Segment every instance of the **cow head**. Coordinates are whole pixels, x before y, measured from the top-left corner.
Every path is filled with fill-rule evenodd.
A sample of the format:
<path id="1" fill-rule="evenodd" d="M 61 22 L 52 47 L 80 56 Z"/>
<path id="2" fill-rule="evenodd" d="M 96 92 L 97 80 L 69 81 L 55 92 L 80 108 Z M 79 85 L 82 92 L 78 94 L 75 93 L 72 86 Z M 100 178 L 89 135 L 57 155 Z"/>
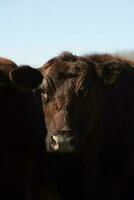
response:
<path id="1" fill-rule="evenodd" d="M 92 69 L 93 67 L 93 63 L 86 63 L 85 61 L 77 59 L 70 54 L 61 56 L 61 58 L 54 58 L 44 65 L 41 70 L 44 77 L 41 88 L 42 88 L 42 99 L 44 107 L 45 119 L 46 126 L 47 130 L 47 136 L 46 140 L 47 150 L 51 152 L 67 152 L 65 153 L 74 152 L 80 152 L 84 150 L 86 142 L 88 138 L 88 133 L 92 130 L 96 123 L 98 115 L 98 102 L 97 81 L 95 81 L 94 73 Z"/>

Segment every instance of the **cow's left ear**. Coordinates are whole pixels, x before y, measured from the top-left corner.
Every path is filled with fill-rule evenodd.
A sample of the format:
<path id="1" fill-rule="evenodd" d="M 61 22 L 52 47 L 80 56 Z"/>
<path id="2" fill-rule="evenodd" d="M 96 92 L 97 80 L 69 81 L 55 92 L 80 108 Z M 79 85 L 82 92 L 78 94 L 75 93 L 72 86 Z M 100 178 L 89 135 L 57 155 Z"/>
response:
<path id="1" fill-rule="evenodd" d="M 113 61 L 107 61 L 102 64 L 97 66 L 96 69 L 97 75 L 100 80 L 106 85 L 111 85 L 115 83 L 119 78 L 123 70 L 129 67 L 129 66 L 127 62 L 123 62 L 115 60 L 111 60 Z"/>
<path id="2" fill-rule="evenodd" d="M 24 89 L 29 90 L 38 88 L 42 82 L 43 78 L 43 76 L 39 70 L 26 65 L 22 65 L 24 66 L 21 66 L 12 70 L 9 74 L 10 79 L 16 86 L 21 88 Z"/>

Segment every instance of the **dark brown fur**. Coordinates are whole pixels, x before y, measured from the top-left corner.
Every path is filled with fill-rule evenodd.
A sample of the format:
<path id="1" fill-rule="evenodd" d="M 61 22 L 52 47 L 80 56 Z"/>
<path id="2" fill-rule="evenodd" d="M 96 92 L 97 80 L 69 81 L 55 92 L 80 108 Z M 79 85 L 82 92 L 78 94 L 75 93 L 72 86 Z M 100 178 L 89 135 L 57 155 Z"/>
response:
<path id="1" fill-rule="evenodd" d="M 133 135 L 134 125 L 133 121 L 134 107 L 134 96 L 133 92 L 134 84 L 134 62 L 109 54 L 97 54 L 82 56 L 77 56 L 67 52 L 65 52 L 54 58 L 49 61 L 40 69 L 44 77 L 44 81 L 42 85 L 43 94 L 43 99 L 45 119 L 48 135 L 47 140 L 48 150 L 53 153 L 53 144 L 51 145 L 51 136 L 62 136 L 67 135 L 67 137 L 74 136 L 78 138 L 74 151 L 70 156 L 70 160 L 68 161 L 69 155 L 59 153 L 57 156 L 53 156 L 51 168 L 52 176 L 55 181 L 60 180 L 57 183 L 60 191 L 63 196 L 61 199 L 87 199 L 87 197 L 94 200 L 107 199 L 114 200 L 123 199 L 134 198 L 134 195 L 131 182 L 127 179 L 134 176 L 133 163 L 134 163 L 133 154 Z M 59 154 L 62 159 L 57 160 Z M 71 187 L 75 190 L 71 194 Z M 77 155 L 72 156 L 74 152 L 78 155 Z M 67 184 L 71 182 L 74 185 Z M 83 178 L 81 180 L 81 172 Z M 55 172 L 57 172 L 56 176 L 55 178 Z"/>

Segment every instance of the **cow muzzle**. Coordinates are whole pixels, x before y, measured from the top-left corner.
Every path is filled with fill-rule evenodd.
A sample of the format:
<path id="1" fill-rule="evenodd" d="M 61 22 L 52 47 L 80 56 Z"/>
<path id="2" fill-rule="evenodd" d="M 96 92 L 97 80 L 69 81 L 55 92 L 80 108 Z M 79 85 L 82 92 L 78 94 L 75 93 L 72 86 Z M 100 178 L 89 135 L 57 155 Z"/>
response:
<path id="1" fill-rule="evenodd" d="M 58 135 L 51 135 L 49 139 L 49 150 L 53 152 L 63 152 L 65 153 L 74 152 L 76 140 L 74 136 Z"/>

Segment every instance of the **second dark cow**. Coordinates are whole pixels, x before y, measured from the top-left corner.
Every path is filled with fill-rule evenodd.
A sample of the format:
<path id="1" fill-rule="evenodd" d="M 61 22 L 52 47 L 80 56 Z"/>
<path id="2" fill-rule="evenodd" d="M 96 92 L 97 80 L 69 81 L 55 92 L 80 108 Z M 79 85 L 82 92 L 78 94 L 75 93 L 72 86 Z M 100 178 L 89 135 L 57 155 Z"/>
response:
<path id="1" fill-rule="evenodd" d="M 39 199 L 35 196 L 37 195 L 36 189 L 37 191 L 39 187 L 39 163 L 41 163 L 43 150 L 42 151 L 43 138 L 42 133 L 43 135 L 45 129 L 44 125 L 42 108 L 41 103 L 40 95 L 38 95 L 32 90 L 37 88 L 41 83 L 43 78 L 40 72 L 27 66 L 22 68 L 17 66 L 15 63 L 8 59 L 0 58 L 0 129 L 1 127 L 0 136 L 0 199 L 7 200 L 7 199 L 22 200 L 27 200 Z M 17 71 L 18 67 L 20 72 L 18 76 Z M 19 83 L 23 83 L 20 87 Z M 16 78 L 16 73 L 17 75 L 17 81 Z"/>

